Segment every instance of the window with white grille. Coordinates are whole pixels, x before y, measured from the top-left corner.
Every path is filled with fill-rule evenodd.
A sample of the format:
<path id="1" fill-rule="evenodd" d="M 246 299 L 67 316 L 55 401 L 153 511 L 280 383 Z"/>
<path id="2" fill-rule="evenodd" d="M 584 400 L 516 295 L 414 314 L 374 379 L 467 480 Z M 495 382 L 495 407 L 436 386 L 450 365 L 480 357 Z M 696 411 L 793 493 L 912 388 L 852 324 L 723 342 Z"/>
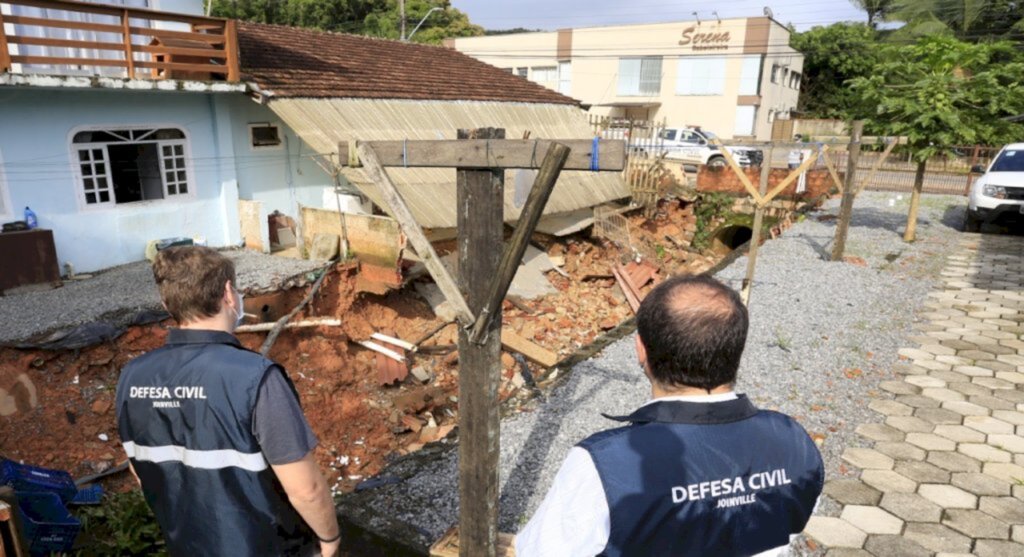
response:
<path id="1" fill-rule="evenodd" d="M 72 140 L 72 150 L 77 163 L 81 189 L 81 197 L 87 207 L 102 206 L 165 199 L 189 194 L 191 190 L 187 140 L 183 131 L 175 128 L 133 128 L 129 129 L 105 129 L 82 131 L 75 134 Z"/>
<path id="2" fill-rule="evenodd" d="M 726 68 L 726 58 L 719 56 L 714 57 L 688 57 L 679 59 L 676 91 L 676 95 L 720 95 L 724 94 Z"/>
<path id="3" fill-rule="evenodd" d="M 621 96 L 654 96 L 660 94 L 662 73 L 662 57 L 623 58 L 619 58 L 619 67 L 617 93 Z"/>

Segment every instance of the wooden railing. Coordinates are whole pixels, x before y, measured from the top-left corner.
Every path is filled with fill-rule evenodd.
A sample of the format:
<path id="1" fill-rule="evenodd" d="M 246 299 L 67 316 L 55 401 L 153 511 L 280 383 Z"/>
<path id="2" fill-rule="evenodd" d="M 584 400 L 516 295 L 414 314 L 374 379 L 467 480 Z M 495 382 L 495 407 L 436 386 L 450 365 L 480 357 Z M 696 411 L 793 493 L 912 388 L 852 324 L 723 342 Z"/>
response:
<path id="1" fill-rule="evenodd" d="M 97 23 L 74 20 L 60 13 L 55 16 L 33 17 L 0 14 L 0 73 L 13 71 L 15 64 L 31 66 L 65 66 L 101 68 L 123 68 L 125 76 L 132 78 L 165 79 L 174 78 L 210 80 L 216 77 L 234 83 L 240 80 L 237 35 L 235 21 L 125 7 L 61 0 L 0 0 L 0 4 L 57 10 L 70 14 L 92 14 L 117 17 L 119 24 Z M 51 38 L 16 34 L 20 26 L 35 28 L 118 34 L 122 39 L 117 42 Z M 65 48 L 120 53 L 109 57 L 23 55 L 10 51 L 14 45 Z M 156 29 L 155 23 L 170 22 L 189 25 L 190 31 Z M 7 34 L 3 23 L 14 25 L 15 33 Z M 147 26 L 137 26 L 139 21 L 146 22 Z M 63 73 L 56 67 L 51 73 Z"/>

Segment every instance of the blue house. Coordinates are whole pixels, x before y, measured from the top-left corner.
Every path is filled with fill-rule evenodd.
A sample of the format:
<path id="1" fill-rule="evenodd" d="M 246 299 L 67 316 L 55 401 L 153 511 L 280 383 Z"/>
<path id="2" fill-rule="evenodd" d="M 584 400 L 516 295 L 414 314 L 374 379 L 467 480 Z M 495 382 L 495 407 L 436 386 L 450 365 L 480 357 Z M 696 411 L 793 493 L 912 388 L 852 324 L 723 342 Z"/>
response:
<path id="1" fill-rule="evenodd" d="M 351 140 L 453 138 L 457 127 L 504 126 L 510 137 L 591 137 L 579 102 L 445 48 L 203 17 L 202 0 L 106 0 L 87 3 L 64 0 L 4 0 L 0 17 L 0 222 L 19 220 L 26 205 L 38 215 L 39 227 L 52 229 L 58 261 L 85 272 L 141 260 L 150 240 L 181 236 L 198 238 L 215 247 L 246 245 L 269 250 L 269 214 L 276 212 L 298 219 L 302 207 L 345 207 L 337 190 L 369 204 L 378 199 L 374 184 L 358 169 L 340 168 L 342 144 Z M 423 226 L 454 228 L 454 171 L 397 169 L 393 175 Z M 566 172 L 550 204 L 554 212 L 571 211 L 628 196 L 628 189 L 618 176 Z M 475 89 L 456 86 L 461 75 L 488 83 Z M 519 216 L 513 192 L 507 193 L 506 219 Z"/>

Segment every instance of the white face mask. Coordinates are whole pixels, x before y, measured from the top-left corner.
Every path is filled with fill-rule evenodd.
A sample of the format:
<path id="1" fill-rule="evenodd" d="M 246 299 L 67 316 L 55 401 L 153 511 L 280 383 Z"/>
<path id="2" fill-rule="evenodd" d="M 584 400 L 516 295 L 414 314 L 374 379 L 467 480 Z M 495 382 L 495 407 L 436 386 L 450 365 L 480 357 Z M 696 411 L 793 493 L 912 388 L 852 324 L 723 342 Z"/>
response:
<path id="1" fill-rule="evenodd" d="M 238 300 L 236 310 L 236 320 L 235 325 L 236 327 L 242 324 L 245 316 L 244 307 L 244 294 L 240 291 L 236 291 L 238 295 Z"/>

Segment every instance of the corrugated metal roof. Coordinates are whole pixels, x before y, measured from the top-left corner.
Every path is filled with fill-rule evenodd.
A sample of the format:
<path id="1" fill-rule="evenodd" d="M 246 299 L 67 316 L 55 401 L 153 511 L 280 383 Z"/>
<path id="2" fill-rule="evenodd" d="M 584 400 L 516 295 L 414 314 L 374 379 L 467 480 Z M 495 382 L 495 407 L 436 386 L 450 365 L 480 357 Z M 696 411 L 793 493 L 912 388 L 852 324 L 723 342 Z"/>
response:
<path id="1" fill-rule="evenodd" d="M 318 153 L 338 152 L 338 145 L 349 141 L 455 139 L 457 130 L 485 127 L 503 127 L 508 138 L 520 138 L 529 130 L 532 138 L 559 139 L 589 139 L 593 134 L 583 111 L 575 106 L 552 104 L 467 101 L 411 101 L 399 100 L 287 98 L 270 100 L 269 107 Z M 420 225 L 429 228 L 451 228 L 457 226 L 455 169 L 393 168 L 386 169 Z M 544 214 L 560 213 L 597 205 L 630 195 L 629 188 L 618 172 L 564 171 L 560 177 Z M 345 167 L 343 175 L 379 206 L 385 207 L 376 186 L 362 169 Z M 518 219 L 520 211 L 514 204 L 516 170 L 506 171 L 504 204 L 506 222 Z M 538 152 L 538 164 L 545 154 Z"/>

